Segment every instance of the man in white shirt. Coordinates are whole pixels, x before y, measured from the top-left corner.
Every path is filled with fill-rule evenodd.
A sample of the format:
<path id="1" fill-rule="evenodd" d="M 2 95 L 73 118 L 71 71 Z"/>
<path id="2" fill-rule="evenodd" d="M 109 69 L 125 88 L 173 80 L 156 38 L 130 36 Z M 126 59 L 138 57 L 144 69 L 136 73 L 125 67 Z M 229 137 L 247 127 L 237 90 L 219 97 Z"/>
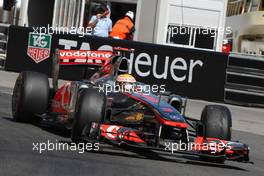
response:
<path id="1" fill-rule="evenodd" d="M 90 19 L 88 26 L 89 27 L 93 28 L 93 35 L 101 37 L 108 37 L 110 32 L 112 31 L 112 20 L 108 17 L 107 16 L 109 13 L 109 11 L 107 7 L 102 6 L 97 9 L 97 14 L 91 17 L 91 21 Z"/>

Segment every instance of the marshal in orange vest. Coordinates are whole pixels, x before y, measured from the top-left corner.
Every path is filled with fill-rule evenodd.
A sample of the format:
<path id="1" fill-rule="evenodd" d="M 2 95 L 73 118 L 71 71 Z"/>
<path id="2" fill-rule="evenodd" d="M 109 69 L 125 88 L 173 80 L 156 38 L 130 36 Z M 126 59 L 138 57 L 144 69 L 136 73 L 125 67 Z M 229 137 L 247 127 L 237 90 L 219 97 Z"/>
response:
<path id="1" fill-rule="evenodd" d="M 134 14 L 129 16 L 130 15 L 127 15 L 129 12 L 126 15 L 123 19 L 118 20 L 115 24 L 112 29 L 112 31 L 110 35 L 113 38 L 119 39 L 123 39 L 132 40 L 133 38 L 133 34 L 135 30 L 133 20 L 132 21 Z"/>

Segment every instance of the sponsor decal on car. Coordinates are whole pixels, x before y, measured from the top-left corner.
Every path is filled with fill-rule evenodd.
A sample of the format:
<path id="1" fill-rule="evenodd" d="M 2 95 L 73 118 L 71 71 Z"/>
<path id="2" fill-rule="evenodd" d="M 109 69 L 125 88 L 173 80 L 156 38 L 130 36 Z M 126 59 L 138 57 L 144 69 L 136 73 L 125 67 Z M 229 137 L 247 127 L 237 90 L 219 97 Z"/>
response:
<path id="1" fill-rule="evenodd" d="M 60 65 L 85 65 L 83 64 L 92 65 L 97 65 L 102 66 L 107 64 L 110 62 L 110 58 L 113 54 L 112 52 L 108 51 L 89 51 L 81 50 L 59 50 Z"/>
<path id="2" fill-rule="evenodd" d="M 49 58 L 50 57 L 51 43 L 52 36 L 47 34 L 40 34 L 31 32 L 29 33 L 28 42 L 27 55 L 33 60 L 37 63 L 39 63 Z"/>

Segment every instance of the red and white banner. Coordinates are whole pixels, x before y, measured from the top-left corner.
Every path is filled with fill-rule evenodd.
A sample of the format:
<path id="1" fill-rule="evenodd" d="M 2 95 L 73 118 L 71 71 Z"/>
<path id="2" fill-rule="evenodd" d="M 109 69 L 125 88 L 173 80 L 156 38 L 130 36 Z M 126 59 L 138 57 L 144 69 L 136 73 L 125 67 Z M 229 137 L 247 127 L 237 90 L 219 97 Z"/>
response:
<path id="1" fill-rule="evenodd" d="M 114 54 L 110 51 L 94 51 L 76 50 L 59 50 L 59 54 L 60 65 L 97 65 L 101 66 L 104 65 L 109 62 L 111 57 Z"/>

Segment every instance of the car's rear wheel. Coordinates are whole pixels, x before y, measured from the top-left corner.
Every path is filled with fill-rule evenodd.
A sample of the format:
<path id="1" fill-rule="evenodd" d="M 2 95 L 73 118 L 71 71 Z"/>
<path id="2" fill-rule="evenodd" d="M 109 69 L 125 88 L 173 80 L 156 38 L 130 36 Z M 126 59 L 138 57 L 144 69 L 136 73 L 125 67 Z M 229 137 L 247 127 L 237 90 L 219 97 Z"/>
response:
<path id="1" fill-rule="evenodd" d="M 80 92 L 77 104 L 75 118 L 73 124 L 71 138 L 73 142 L 78 143 L 82 141 L 83 141 L 83 137 L 91 137 L 92 133 L 90 135 L 92 124 L 93 123 L 99 125 L 97 126 L 99 129 L 99 126 L 102 122 L 104 118 L 106 105 L 106 98 L 105 94 L 99 92 L 97 89 L 89 88 L 90 89 L 85 89 Z"/>
<path id="2" fill-rule="evenodd" d="M 231 139 L 231 135 L 232 119 L 230 110 L 227 107 L 218 105 L 208 105 L 203 109 L 201 118 L 201 122 L 203 125 L 203 134 L 205 137 L 212 138 L 218 138 L 218 139 L 230 141 Z M 213 162 L 222 163 L 226 160 L 224 158 L 204 157 L 200 157 L 202 160 L 207 161 Z"/>
<path id="3" fill-rule="evenodd" d="M 48 77 L 45 75 L 40 73 L 34 72 L 22 72 L 17 78 L 13 92 L 12 101 L 12 111 L 13 117 L 15 121 L 24 122 L 32 122 L 37 120 L 38 119 L 34 117 L 34 114 L 42 114 L 47 110 L 49 102 L 49 84 Z"/>

